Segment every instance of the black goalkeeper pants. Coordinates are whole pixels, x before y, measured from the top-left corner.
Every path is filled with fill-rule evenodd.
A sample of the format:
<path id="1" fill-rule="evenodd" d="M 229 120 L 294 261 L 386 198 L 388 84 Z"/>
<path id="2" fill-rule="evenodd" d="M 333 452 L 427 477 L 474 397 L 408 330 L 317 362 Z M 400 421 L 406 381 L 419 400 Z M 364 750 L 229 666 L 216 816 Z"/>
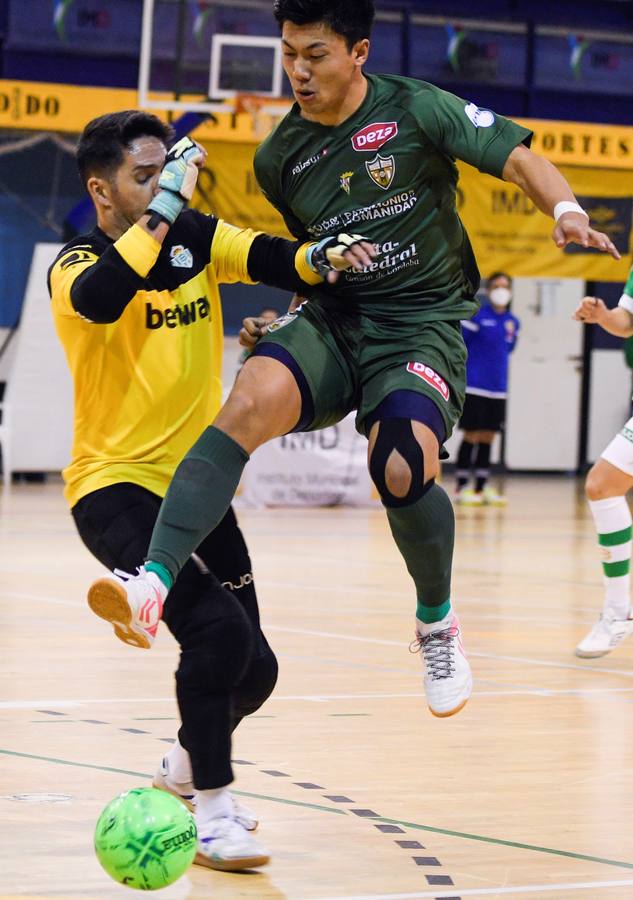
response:
<path id="1" fill-rule="evenodd" d="M 257 710 L 271 694 L 277 680 L 277 660 L 260 628 L 259 612 L 248 551 L 233 510 L 229 509 L 223 520 L 195 551 L 204 567 L 190 559 L 180 573 L 166 600 L 162 618 L 179 643 L 181 652 L 176 677 L 176 691 L 182 724 L 179 734 L 180 741 L 190 754 L 195 787 L 201 790 L 221 787 L 233 781 L 231 762 L 231 733 L 241 719 Z M 71 511 L 81 539 L 94 556 L 109 569 L 118 568 L 134 574 L 146 554 L 162 498 L 133 483 L 121 483 L 97 490 L 82 498 Z"/>

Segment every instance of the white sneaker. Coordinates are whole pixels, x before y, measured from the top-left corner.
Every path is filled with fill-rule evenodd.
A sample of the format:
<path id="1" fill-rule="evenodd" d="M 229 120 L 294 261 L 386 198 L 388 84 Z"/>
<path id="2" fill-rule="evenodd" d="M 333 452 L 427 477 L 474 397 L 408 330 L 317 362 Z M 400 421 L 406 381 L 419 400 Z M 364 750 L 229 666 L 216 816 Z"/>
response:
<path id="1" fill-rule="evenodd" d="M 583 658 L 597 658 L 605 655 L 612 650 L 633 632 L 633 619 L 617 619 L 610 609 L 602 614 L 597 622 L 575 649 L 576 656 Z"/>
<path id="2" fill-rule="evenodd" d="M 237 819 L 226 816 L 198 823 L 198 851 L 194 860 L 196 864 L 224 871 L 236 871 L 256 868 L 268 864 L 270 857 L 268 852 L 261 847 Z"/>
<path id="3" fill-rule="evenodd" d="M 162 615 L 163 605 L 168 592 L 166 587 L 154 572 L 145 572 L 144 567 L 140 567 L 136 576 L 117 570 L 111 576 L 100 578 L 91 585 L 88 592 L 88 603 L 93 612 L 113 625 L 116 636 L 125 643 L 146 649 L 151 648 L 155 638 L 158 625 Z"/>
<path id="4" fill-rule="evenodd" d="M 482 501 L 484 505 L 488 505 L 498 507 L 507 506 L 507 498 L 497 492 L 495 488 L 491 486 L 485 486 L 482 492 Z"/>
<path id="5" fill-rule="evenodd" d="M 438 717 L 447 717 L 455 714 L 463 708 L 472 693 L 472 673 L 461 640 L 458 616 L 452 611 L 446 618 L 432 626 L 434 630 L 424 636 L 416 629 L 416 639 L 411 646 L 412 653 L 420 649 L 426 670 L 424 681 L 427 703 L 432 714 Z"/>
<path id="6" fill-rule="evenodd" d="M 483 496 L 481 492 L 477 492 L 472 489 L 463 489 L 459 495 L 459 504 L 465 506 L 481 506 L 484 502 Z"/>
<path id="7" fill-rule="evenodd" d="M 152 782 L 154 788 L 165 791 L 177 797 L 190 811 L 195 812 L 196 800 L 196 790 L 192 781 L 181 783 L 170 778 L 168 760 L 165 756 L 161 762 Z M 258 828 L 259 821 L 255 813 L 236 799 L 234 795 L 230 793 L 234 814 L 234 818 L 246 831 L 253 832 Z"/>

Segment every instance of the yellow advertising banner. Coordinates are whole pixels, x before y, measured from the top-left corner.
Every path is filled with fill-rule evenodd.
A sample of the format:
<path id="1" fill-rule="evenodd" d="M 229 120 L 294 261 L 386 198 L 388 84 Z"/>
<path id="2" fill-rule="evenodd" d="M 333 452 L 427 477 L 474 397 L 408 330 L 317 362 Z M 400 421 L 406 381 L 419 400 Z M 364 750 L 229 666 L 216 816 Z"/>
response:
<path id="1" fill-rule="evenodd" d="M 0 128 L 33 129 L 79 133 L 91 119 L 104 113 L 137 107 L 137 91 L 130 89 L 91 87 L 0 79 Z M 592 124 L 548 120 L 518 119 L 523 124 L 535 131 L 532 148 L 557 164 L 562 164 L 633 170 L 633 126 Z M 206 121 L 196 131 L 196 136 L 205 141 L 259 142 L 262 138 L 251 115 L 244 113 L 235 116 L 228 112 L 216 116 L 214 121 Z M 153 98 L 167 99 L 168 95 L 155 94 Z M 160 117 L 165 118 L 165 113 L 159 112 Z"/>
<path id="2" fill-rule="evenodd" d="M 523 124 L 535 130 L 533 147 L 560 167 L 582 204 L 590 213 L 595 227 L 608 233 L 624 257 L 619 263 L 599 253 L 572 246 L 561 252 L 551 240 L 552 221 L 538 211 L 516 186 L 482 175 L 460 162 L 459 210 L 472 241 L 482 273 L 503 269 L 516 276 L 584 277 L 589 280 L 624 280 L 631 265 L 631 219 L 633 200 L 633 127 L 522 119 Z M 251 169 L 256 140 L 251 116 L 226 114 L 200 126 L 194 133 L 209 149 L 209 165 L 202 175 L 195 203 L 237 225 L 285 235 L 285 225 L 260 192 Z M 0 80 L 0 128 L 30 129 L 79 133 L 92 117 L 136 106 L 136 92 L 131 90 Z"/>
<path id="3" fill-rule="evenodd" d="M 543 276 L 583 278 L 587 280 L 625 281 L 633 260 L 631 255 L 633 195 L 633 171 L 594 169 L 583 167 L 560 167 L 581 203 L 590 214 L 595 227 L 609 234 L 623 256 L 619 262 L 601 253 L 573 245 L 562 251 L 552 241 L 553 220 L 541 213 L 516 186 L 480 173 L 468 165 L 460 163 L 458 208 L 473 245 L 482 274 L 502 269 L 515 276 Z M 213 143 L 207 146 L 209 153 L 207 168 L 202 174 L 195 204 L 200 209 L 211 212 L 234 224 L 281 235 L 287 234 L 282 220 L 260 192 L 252 171 L 253 145 Z"/>
<path id="4" fill-rule="evenodd" d="M 80 133 L 91 119 L 112 112 L 137 108 L 138 99 L 137 90 L 5 80 L 0 78 L 0 128 L 12 129 Z M 251 116 L 244 114 L 233 116 L 229 111 L 203 123 L 196 130 L 196 136 L 203 140 L 248 141 L 257 142 L 262 139 L 254 137 Z M 163 111 L 154 111 L 157 116 L 166 121 L 169 115 Z M 167 95 L 155 94 L 152 99 L 168 99 Z M 180 113 L 174 113 L 172 118 L 178 118 Z"/>
<path id="5" fill-rule="evenodd" d="M 531 149 L 547 158 L 556 165 L 574 165 L 633 170 L 633 127 L 601 124 L 591 124 L 551 120 L 517 119 L 519 123 L 534 131 Z"/>
<path id="6" fill-rule="evenodd" d="M 608 234 L 622 255 L 620 262 L 598 251 L 571 244 L 562 251 L 552 242 L 553 220 L 540 212 L 518 187 L 478 172 L 470 166 L 461 163 L 458 202 L 459 212 L 473 245 L 480 269 L 483 274 L 498 270 L 506 271 L 515 276 L 544 276 L 578 278 L 590 280 L 625 281 L 633 260 L 631 253 L 633 197 L 633 172 L 592 168 L 559 166 L 582 206 L 589 213 L 594 227 Z"/>
<path id="7" fill-rule="evenodd" d="M 220 142 L 209 143 L 203 142 L 208 152 L 206 167 L 200 174 L 192 205 L 204 212 L 212 213 L 232 224 L 285 237 L 289 236 L 282 218 L 266 199 L 258 186 L 252 168 L 255 145 L 250 143 L 231 144 Z"/>

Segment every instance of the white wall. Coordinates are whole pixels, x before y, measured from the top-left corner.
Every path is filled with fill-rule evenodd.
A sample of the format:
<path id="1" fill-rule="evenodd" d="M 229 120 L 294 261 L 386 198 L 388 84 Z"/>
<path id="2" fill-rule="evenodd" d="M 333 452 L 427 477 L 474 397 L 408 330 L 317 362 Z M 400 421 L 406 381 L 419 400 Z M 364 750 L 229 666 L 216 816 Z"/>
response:
<path id="1" fill-rule="evenodd" d="M 630 416 L 632 385 L 632 373 L 625 362 L 624 353 L 613 350 L 597 350 L 592 352 L 589 409 L 589 425 L 587 455 L 589 461 L 593 463 L 599 456 L 609 442 L 620 430 Z"/>

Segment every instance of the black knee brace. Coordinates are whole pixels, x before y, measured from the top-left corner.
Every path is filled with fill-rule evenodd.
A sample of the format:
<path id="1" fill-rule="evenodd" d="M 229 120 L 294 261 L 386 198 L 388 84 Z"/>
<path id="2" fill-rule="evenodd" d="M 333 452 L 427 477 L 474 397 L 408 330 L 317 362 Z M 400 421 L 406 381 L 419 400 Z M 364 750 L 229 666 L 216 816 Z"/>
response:
<path id="1" fill-rule="evenodd" d="M 378 436 L 370 457 L 369 472 L 378 490 L 384 505 L 391 508 L 408 506 L 419 500 L 434 482 L 433 478 L 424 483 L 424 456 L 423 451 L 413 432 L 411 420 L 407 418 L 389 418 L 380 421 Z M 395 449 L 407 463 L 411 472 L 411 483 L 407 494 L 402 497 L 398 497 L 391 493 L 386 483 L 386 470 L 388 459 Z"/>
<path id="2" fill-rule="evenodd" d="M 221 587 L 212 576 L 199 575 L 194 578 L 183 578 L 181 573 L 165 605 L 164 619 L 181 647 L 180 663 L 176 675 L 178 685 L 191 692 L 231 692 L 244 676 L 253 651 L 253 629 L 245 611 L 232 594 Z"/>
<path id="3" fill-rule="evenodd" d="M 263 652 L 253 655 L 244 676 L 233 692 L 232 696 L 234 721 L 233 725 L 234 729 L 242 718 L 256 712 L 270 696 L 276 684 L 278 673 L 278 665 L 276 657 L 266 640 L 264 635 L 260 633 L 262 643 L 264 647 Z"/>

